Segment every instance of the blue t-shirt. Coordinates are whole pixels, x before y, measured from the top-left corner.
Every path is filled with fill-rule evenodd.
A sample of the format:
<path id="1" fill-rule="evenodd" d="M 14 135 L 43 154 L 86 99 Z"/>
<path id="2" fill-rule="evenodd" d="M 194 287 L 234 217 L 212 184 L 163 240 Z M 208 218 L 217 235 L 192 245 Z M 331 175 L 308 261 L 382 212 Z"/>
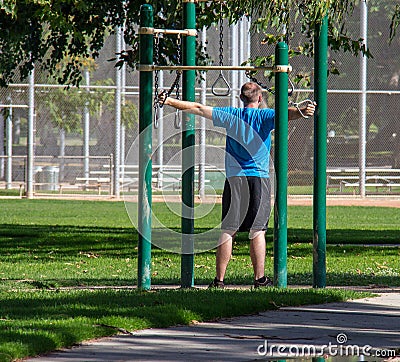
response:
<path id="1" fill-rule="evenodd" d="M 271 109 L 220 107 L 214 107 L 212 117 L 214 126 L 225 128 L 227 133 L 226 142 L 225 164 L 226 174 L 227 177 L 238 176 L 246 176 L 269 177 L 269 163 L 271 143 L 271 132 L 274 128 L 275 122 L 275 111 Z"/>

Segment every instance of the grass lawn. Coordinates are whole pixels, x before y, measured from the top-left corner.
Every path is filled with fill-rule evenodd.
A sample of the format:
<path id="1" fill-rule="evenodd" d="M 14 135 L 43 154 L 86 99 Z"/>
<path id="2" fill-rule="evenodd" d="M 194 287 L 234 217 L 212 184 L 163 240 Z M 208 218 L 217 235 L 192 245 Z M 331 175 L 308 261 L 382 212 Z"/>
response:
<path id="1" fill-rule="evenodd" d="M 0 277 L 2 281 L 0 289 L 11 283 L 32 283 L 45 286 L 124 285 L 136 285 L 137 263 L 137 233 L 131 224 L 122 202 L 69 201 L 53 200 L 2 200 L 0 212 L 2 223 L 0 227 Z M 400 244 L 400 234 L 398 230 L 399 209 L 352 207 L 329 207 L 327 215 L 327 272 L 327 285 L 348 285 L 350 280 L 352 285 L 382 284 L 387 285 L 400 285 L 398 258 L 400 254 L 400 247 L 380 247 L 379 244 Z M 312 207 L 288 207 L 288 274 L 289 284 L 312 285 Z M 180 284 L 180 255 L 154 248 L 152 254 L 152 284 Z M 234 255 L 228 269 L 227 282 L 231 284 L 250 284 L 252 276 L 247 234 L 239 234 L 234 247 Z M 195 284 L 207 284 L 214 276 L 215 254 L 212 250 L 195 256 Z M 180 219 L 163 204 L 155 203 L 154 212 L 169 228 L 179 230 Z M 196 231 L 203 231 L 218 225 L 221 205 L 217 205 L 207 216 L 196 221 Z M 267 234 L 268 257 L 271 261 L 266 263 L 268 273 L 272 274 L 272 229 Z M 376 246 L 364 246 L 371 243 Z"/>
<path id="2" fill-rule="evenodd" d="M 148 293 L 129 289 L 118 290 L 110 289 L 64 289 L 64 287 L 93 286 L 136 286 L 137 262 L 137 233 L 131 224 L 122 202 L 39 200 L 0 200 L 0 361 L 6 361 L 51 350 L 87 339 L 118 333 L 122 329 L 129 330 L 189 323 L 263 311 L 282 305 L 297 305 L 342 300 L 357 297 L 357 293 L 340 290 L 275 290 L 231 290 L 219 291 L 197 290 L 161 290 Z M 328 207 L 327 284 L 331 286 L 362 285 L 378 284 L 396 286 L 400 285 L 399 275 L 400 237 L 398 230 L 399 209 L 352 207 Z M 288 284 L 310 285 L 312 281 L 312 207 L 288 207 Z M 154 248 L 152 254 L 152 284 L 180 284 L 180 255 Z M 229 266 L 226 283 L 250 285 L 252 273 L 246 234 L 240 234 L 235 243 L 233 259 Z M 206 284 L 214 277 L 215 251 L 195 255 L 195 285 Z M 163 204 L 154 204 L 154 212 L 169 228 L 179 230 L 180 219 Z M 220 209 L 219 204 L 206 216 L 196 220 L 196 231 L 206 230 L 218 224 Z M 272 229 L 267 234 L 268 250 L 267 272 L 272 275 Z M 382 244 L 398 244 L 398 246 L 378 246 Z"/>

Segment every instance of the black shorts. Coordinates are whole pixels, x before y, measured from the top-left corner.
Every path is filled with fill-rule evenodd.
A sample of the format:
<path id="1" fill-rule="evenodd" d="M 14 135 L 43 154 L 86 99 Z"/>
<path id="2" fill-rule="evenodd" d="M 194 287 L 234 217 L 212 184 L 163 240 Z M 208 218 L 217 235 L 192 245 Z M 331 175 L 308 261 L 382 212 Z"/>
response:
<path id="1" fill-rule="evenodd" d="M 240 231 L 263 230 L 267 230 L 271 209 L 271 192 L 270 179 L 250 176 L 236 176 L 226 179 L 222 199 L 222 220 L 221 229 L 226 230 Z"/>

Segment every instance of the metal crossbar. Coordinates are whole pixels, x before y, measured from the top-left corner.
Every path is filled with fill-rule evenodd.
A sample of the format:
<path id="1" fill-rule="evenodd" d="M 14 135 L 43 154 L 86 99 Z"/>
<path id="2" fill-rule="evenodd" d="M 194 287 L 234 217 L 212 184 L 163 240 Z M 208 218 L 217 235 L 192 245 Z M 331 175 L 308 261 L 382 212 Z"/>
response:
<path id="1" fill-rule="evenodd" d="M 284 65 L 278 65 L 270 67 L 241 66 L 222 66 L 218 65 L 206 66 L 190 66 L 180 65 L 166 66 L 154 65 L 138 64 L 136 67 L 137 70 L 142 71 L 168 70 L 196 70 L 200 71 L 213 70 L 232 70 L 255 71 L 270 71 L 276 73 L 288 73 L 292 71 L 292 68 L 289 64 L 288 66 Z"/>
<path id="2" fill-rule="evenodd" d="M 150 27 L 141 27 L 138 32 L 139 34 L 144 35 L 161 34 L 180 35 L 193 36 L 197 36 L 197 30 L 195 29 L 181 29 L 183 30 L 175 29 L 158 29 Z"/>

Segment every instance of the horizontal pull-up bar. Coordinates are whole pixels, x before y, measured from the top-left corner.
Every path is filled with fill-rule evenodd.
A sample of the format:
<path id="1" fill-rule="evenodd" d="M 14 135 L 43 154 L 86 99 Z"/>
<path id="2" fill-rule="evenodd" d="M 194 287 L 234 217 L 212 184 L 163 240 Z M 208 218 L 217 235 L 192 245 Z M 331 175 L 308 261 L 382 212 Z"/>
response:
<path id="1" fill-rule="evenodd" d="M 158 65 L 154 65 L 138 64 L 136 67 L 137 70 L 142 71 L 170 70 L 175 70 L 179 71 L 188 70 L 196 70 L 200 71 L 213 70 L 232 70 L 255 71 L 270 71 L 276 73 L 288 73 L 292 71 L 292 67 L 289 65 L 278 65 L 270 67 L 241 66 L 222 66 L 218 65 L 204 66 L 194 66 L 172 65 L 162 66 Z"/>
<path id="2" fill-rule="evenodd" d="M 173 34 L 180 35 L 193 36 L 197 36 L 197 30 L 195 29 L 185 29 L 181 30 L 175 29 L 158 29 L 150 27 L 140 27 L 138 33 L 141 35 L 163 34 Z"/>

